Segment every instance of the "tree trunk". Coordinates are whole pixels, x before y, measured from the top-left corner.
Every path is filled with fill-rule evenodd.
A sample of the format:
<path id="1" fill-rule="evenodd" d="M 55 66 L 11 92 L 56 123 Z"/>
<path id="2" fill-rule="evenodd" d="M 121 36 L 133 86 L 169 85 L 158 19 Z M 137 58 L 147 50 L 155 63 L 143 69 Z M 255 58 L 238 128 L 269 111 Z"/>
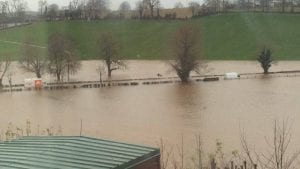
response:
<path id="1" fill-rule="evenodd" d="M 151 7 L 151 17 L 153 20 L 154 16 L 154 9 L 155 8 Z"/>
<path id="2" fill-rule="evenodd" d="M 100 84 L 102 84 L 102 74 L 101 69 L 99 73 L 100 77 L 99 78 Z"/>
<path id="3" fill-rule="evenodd" d="M 68 83 L 70 79 L 70 67 L 68 63 L 67 69 L 67 73 Z"/>
<path id="4" fill-rule="evenodd" d="M 291 13 L 294 13 L 294 1 L 292 0 L 291 3 Z"/>
<path id="5" fill-rule="evenodd" d="M 36 74 L 37 78 L 42 78 L 40 71 L 37 71 Z"/>
<path id="6" fill-rule="evenodd" d="M 108 61 L 107 59 L 106 63 L 107 67 L 108 77 L 110 80 L 112 71 L 111 65 L 111 61 Z"/>
<path id="7" fill-rule="evenodd" d="M 110 79 L 111 78 L 112 70 L 110 68 L 108 71 L 108 78 Z"/>
<path id="8" fill-rule="evenodd" d="M 185 72 L 181 73 L 178 73 L 179 78 L 181 79 L 182 83 L 188 83 L 189 81 L 189 73 Z"/>
<path id="9" fill-rule="evenodd" d="M 247 10 L 249 13 L 250 9 L 250 0 L 248 0 L 247 3 Z"/>
<path id="10" fill-rule="evenodd" d="M 0 78 L 0 88 L 2 88 L 3 87 L 2 78 Z"/>
<path id="11" fill-rule="evenodd" d="M 60 82 L 61 80 L 60 73 L 55 74 L 57 75 L 57 81 Z"/>
<path id="12" fill-rule="evenodd" d="M 285 0 L 282 0 L 282 13 L 285 13 Z"/>

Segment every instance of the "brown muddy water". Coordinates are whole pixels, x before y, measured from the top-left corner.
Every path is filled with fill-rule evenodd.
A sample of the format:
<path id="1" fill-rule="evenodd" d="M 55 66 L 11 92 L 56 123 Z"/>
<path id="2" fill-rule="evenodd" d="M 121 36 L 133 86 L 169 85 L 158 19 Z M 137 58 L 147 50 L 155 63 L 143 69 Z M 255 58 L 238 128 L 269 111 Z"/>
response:
<path id="1" fill-rule="evenodd" d="M 292 146 L 300 149 L 300 145 L 295 143 L 300 142 L 300 77 L 258 78 L 252 79 L 234 80 L 215 82 L 201 82 L 188 85 L 176 84 L 145 86 L 117 87 L 94 89 L 87 89 L 44 91 L 29 91 L 0 94 L 0 126 L 2 139 L 9 122 L 21 128 L 26 128 L 26 120 L 30 120 L 32 133 L 42 133 L 42 129 L 49 127 L 56 129 L 61 126 L 63 135 L 79 135 L 82 121 L 82 135 L 119 141 L 156 147 L 161 137 L 166 143 L 175 147 L 181 140 L 182 135 L 187 154 L 191 154 L 196 134 L 201 134 L 204 148 L 207 153 L 215 151 L 215 144 L 217 139 L 223 143 L 224 151 L 229 152 L 240 148 L 240 128 L 245 128 L 250 143 L 257 148 L 265 146 L 265 137 L 271 137 L 274 119 L 282 120 L 287 118 L 292 123 L 293 135 Z M 166 64 L 158 61 L 129 61 L 129 70 L 117 72 L 113 75 L 118 78 L 155 77 L 159 72 L 165 76 L 173 76 Z M 208 63 L 209 69 L 208 74 L 221 73 L 234 71 L 242 73 L 249 72 L 261 72 L 256 62 L 217 61 Z M 98 62 L 94 61 L 83 62 L 82 71 L 72 79 L 94 80 L 98 78 L 97 70 Z M 293 70 L 300 68 L 300 62 L 279 62 L 270 71 Z M 15 73 L 14 78 L 15 82 L 21 82 L 24 78 L 33 75 L 26 73 Z M 15 68 L 15 72 L 21 71 Z"/>

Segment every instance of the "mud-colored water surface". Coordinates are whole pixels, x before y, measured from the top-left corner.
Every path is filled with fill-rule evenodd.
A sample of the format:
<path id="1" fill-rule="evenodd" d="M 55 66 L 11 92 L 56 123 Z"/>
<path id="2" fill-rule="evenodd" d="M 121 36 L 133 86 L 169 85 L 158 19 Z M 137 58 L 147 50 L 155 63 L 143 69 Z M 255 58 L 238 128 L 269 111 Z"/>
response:
<path id="1" fill-rule="evenodd" d="M 293 127 L 293 138 L 292 143 L 300 141 L 300 77 L 281 77 L 277 78 L 261 78 L 212 82 L 199 82 L 188 85 L 176 84 L 147 86 L 117 87 L 94 89 L 61 90 L 51 91 L 29 91 L 10 93 L 0 93 L 1 114 L 0 125 L 2 137 L 10 121 L 16 126 L 26 128 L 26 120 L 30 120 L 32 133 L 42 132 L 42 128 L 53 127 L 57 129 L 60 125 L 64 135 L 79 135 L 82 121 L 82 135 L 151 146 L 156 146 L 161 137 L 172 146 L 178 144 L 183 135 L 186 151 L 190 151 L 194 141 L 195 135 L 201 133 L 204 149 L 208 152 L 214 152 L 216 139 L 222 140 L 225 151 L 229 151 L 240 148 L 240 129 L 244 128 L 251 143 L 257 147 L 263 147 L 265 141 L 264 136 L 271 137 L 274 119 L 289 119 Z M 124 72 L 116 73 L 117 78 L 124 77 L 128 78 L 145 76 L 149 77 L 156 76 L 156 72 L 161 72 L 165 76 L 173 76 L 166 64 L 156 61 L 130 61 L 131 69 Z M 232 71 L 243 72 L 261 72 L 256 62 L 233 62 L 219 61 L 208 63 L 209 67 L 216 67 L 208 73 L 223 73 Z M 73 78 L 88 80 L 98 77 L 96 70 L 97 63 L 91 62 L 83 62 L 83 71 Z M 280 62 L 271 70 L 296 70 L 300 66 L 300 62 Z M 27 73 L 15 77 L 16 81 L 21 81 Z"/>

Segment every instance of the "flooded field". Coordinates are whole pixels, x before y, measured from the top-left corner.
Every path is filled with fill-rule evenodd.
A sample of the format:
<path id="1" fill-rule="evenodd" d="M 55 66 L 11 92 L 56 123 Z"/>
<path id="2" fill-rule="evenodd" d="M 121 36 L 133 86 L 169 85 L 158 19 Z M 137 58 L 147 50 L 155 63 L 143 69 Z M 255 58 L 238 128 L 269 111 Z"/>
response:
<path id="1" fill-rule="evenodd" d="M 235 80 L 205 83 L 201 82 L 188 85 L 175 84 L 147 86 L 100 88 L 96 89 L 59 90 L 53 91 L 30 91 L 0 94 L 0 103 L 1 109 L 0 128 L 3 137 L 9 122 L 19 127 L 26 128 L 26 120 L 31 120 L 31 129 L 33 134 L 42 133 L 42 130 L 52 126 L 56 130 L 61 127 L 63 135 L 79 135 L 82 121 L 82 135 L 157 147 L 160 138 L 164 139 L 167 143 L 174 146 L 180 142 L 183 135 L 187 153 L 191 154 L 191 148 L 196 134 L 201 134 L 204 148 L 207 153 L 215 151 L 215 143 L 218 138 L 223 144 L 224 150 L 228 152 L 240 148 L 240 128 L 244 128 L 248 136 L 249 141 L 258 148 L 265 145 L 265 137 L 271 137 L 273 124 L 275 119 L 281 120 L 288 119 L 292 124 L 293 139 L 291 144 L 300 141 L 300 99 L 300 77 L 258 78 L 253 79 Z M 129 61 L 129 69 L 125 71 L 115 72 L 115 78 L 155 77 L 158 72 L 166 76 L 174 76 L 165 63 L 157 61 Z M 256 62 L 243 62 L 220 61 L 208 63 L 209 69 L 208 74 L 220 74 L 233 71 L 242 73 L 249 72 L 262 72 Z M 96 69 L 99 62 L 89 61 L 83 63 L 82 71 L 71 79 L 92 80 L 99 78 Z M 297 70 L 300 66 L 300 62 L 279 62 L 270 71 L 291 70 Z M 22 79 L 32 74 L 23 74 L 15 73 L 14 82 L 22 83 Z"/>

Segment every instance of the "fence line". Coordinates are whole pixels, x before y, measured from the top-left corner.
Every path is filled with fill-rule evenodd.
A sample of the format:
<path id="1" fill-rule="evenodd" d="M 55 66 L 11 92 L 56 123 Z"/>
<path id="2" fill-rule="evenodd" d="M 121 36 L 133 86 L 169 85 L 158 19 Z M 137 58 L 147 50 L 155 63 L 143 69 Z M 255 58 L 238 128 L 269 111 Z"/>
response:
<path id="1" fill-rule="evenodd" d="M 45 83 L 43 89 L 48 90 L 62 89 L 79 88 L 99 88 L 103 87 L 122 86 L 128 86 L 149 85 L 167 84 L 176 83 L 180 83 L 180 78 L 173 76 L 175 77 L 168 77 L 146 78 L 124 79 L 119 80 L 91 81 L 85 81 L 63 82 L 55 82 Z M 242 73 L 238 79 L 247 79 L 264 78 L 268 78 L 291 77 L 300 77 L 300 70 L 295 70 L 291 71 L 270 72 L 269 74 L 257 73 Z M 224 80 L 224 74 L 216 74 L 214 75 L 205 75 L 191 76 L 191 80 L 197 82 L 204 82 Z M 5 84 L 0 92 L 20 91 L 24 91 L 24 84 L 15 84 L 11 86 Z"/>

